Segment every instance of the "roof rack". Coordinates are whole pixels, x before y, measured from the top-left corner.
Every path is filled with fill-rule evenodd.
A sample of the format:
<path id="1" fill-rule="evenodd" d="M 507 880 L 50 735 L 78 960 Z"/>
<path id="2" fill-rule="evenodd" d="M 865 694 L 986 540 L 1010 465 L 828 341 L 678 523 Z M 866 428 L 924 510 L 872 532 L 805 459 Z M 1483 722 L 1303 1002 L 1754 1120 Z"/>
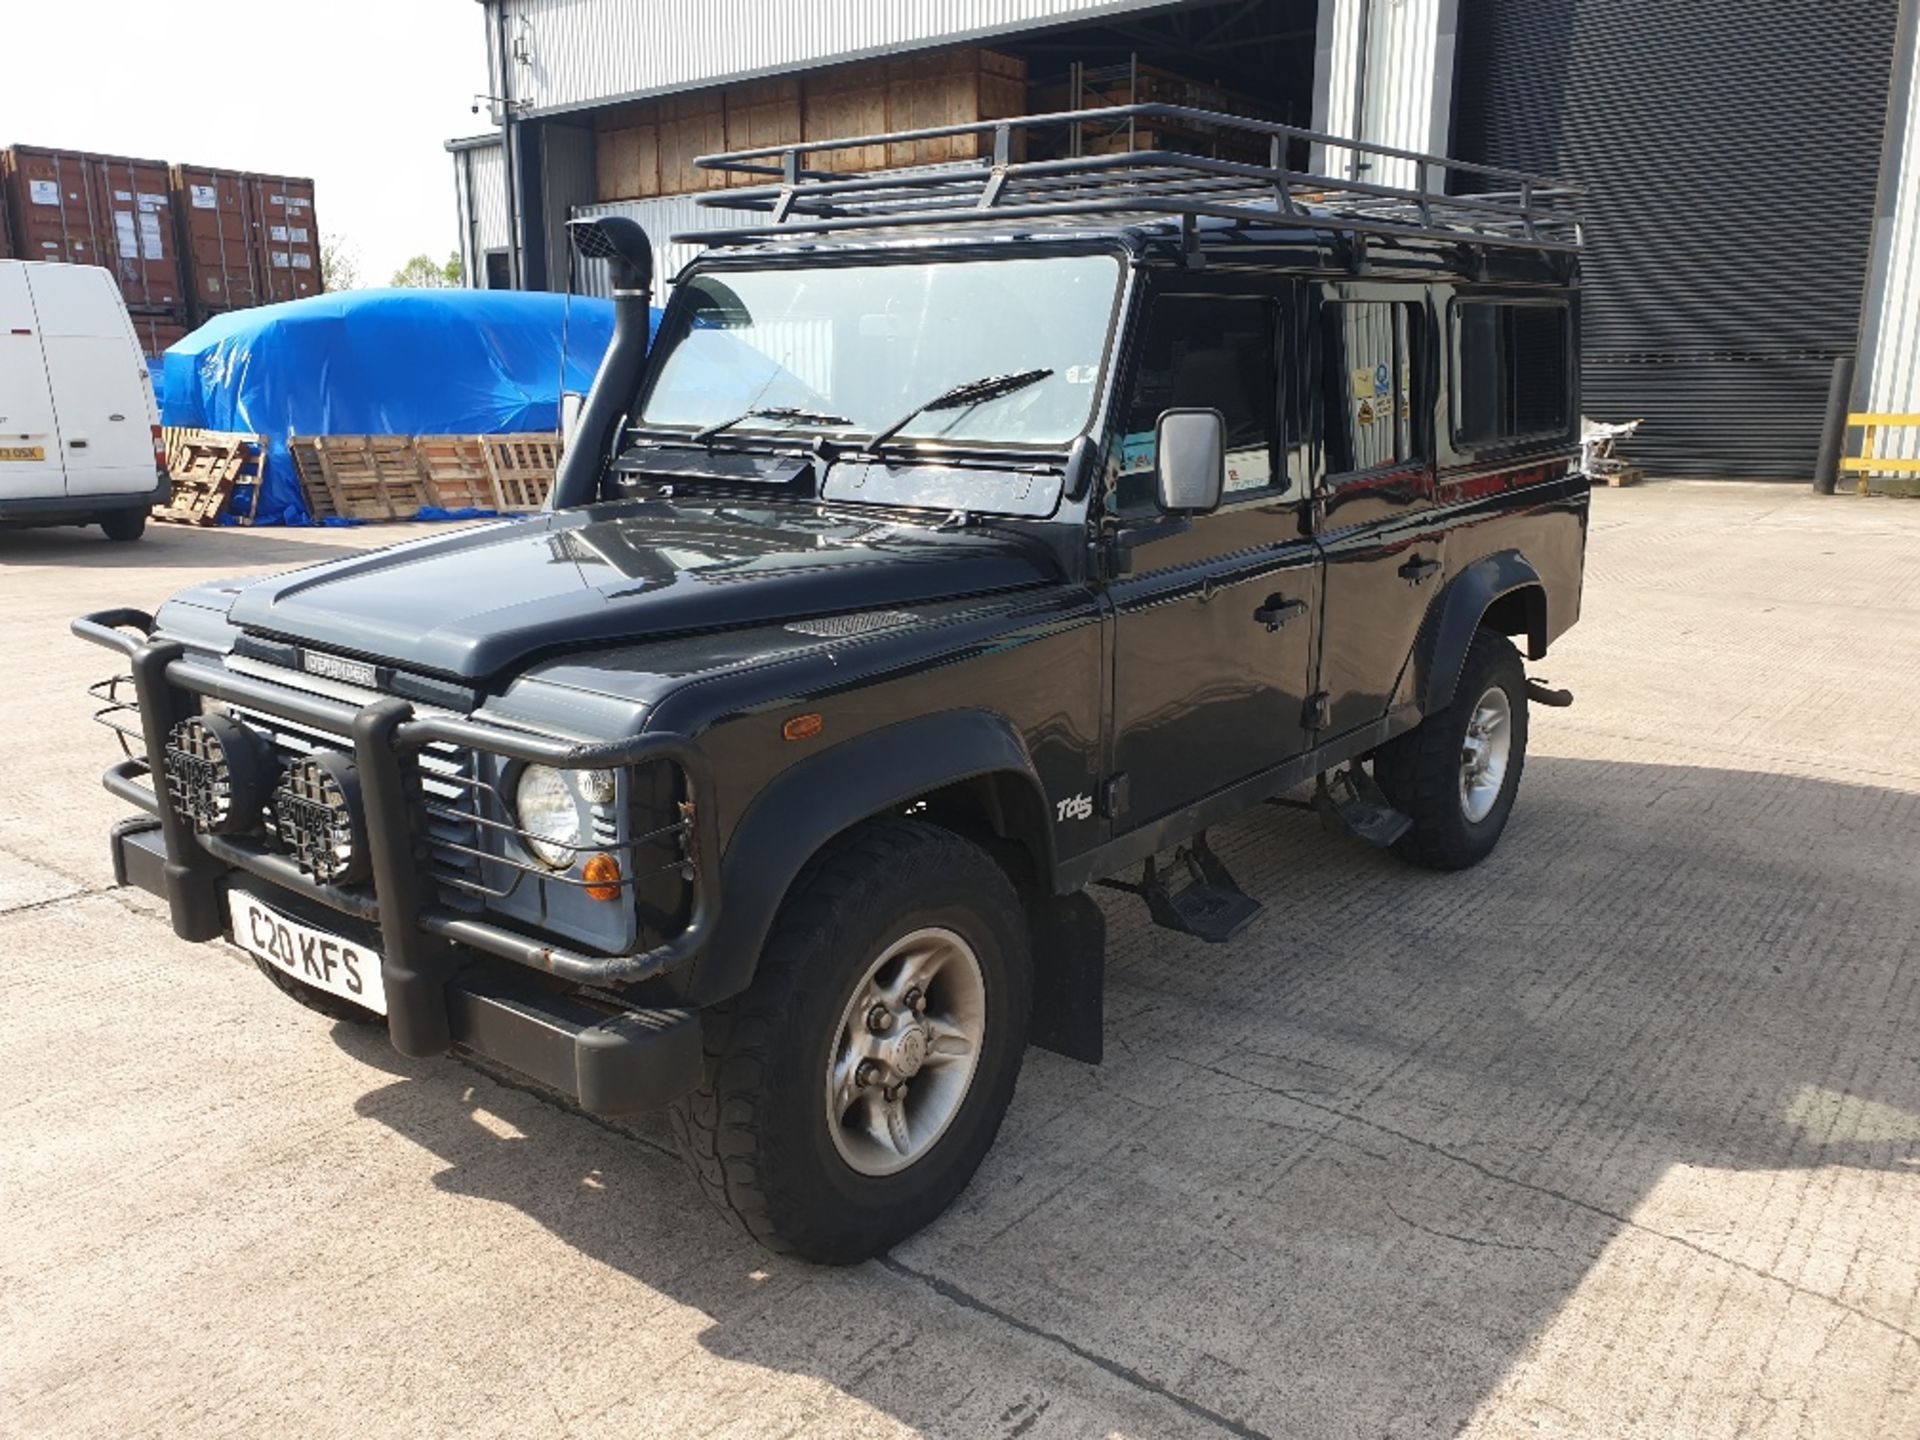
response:
<path id="1" fill-rule="evenodd" d="M 690 232 L 672 239 L 711 246 L 741 245 L 796 236 L 919 226 L 955 226 L 1130 216 L 1142 223 L 1177 220 L 1190 246 L 1202 217 L 1270 228 L 1275 225 L 1572 253 L 1582 244 L 1576 206 L 1584 191 L 1543 178 L 1274 123 L 1176 105 L 1144 103 L 769 147 L 698 157 L 704 170 L 770 178 L 775 184 L 722 190 L 697 201 L 705 207 L 768 212 L 769 223 Z M 846 152 L 984 136 L 981 158 L 874 173 L 850 174 L 861 159 Z M 1144 130 L 1150 137 L 1170 131 L 1207 140 L 1215 155 L 1132 146 Z M 1310 146 L 1349 157 L 1347 178 L 1313 173 L 1291 163 Z M 1124 126 L 1129 149 L 1112 153 L 1080 154 L 1089 125 L 1112 137 Z M 1369 172 L 1409 178 L 1405 187 L 1364 178 Z M 1058 158 L 1025 158 L 1053 151 Z"/>

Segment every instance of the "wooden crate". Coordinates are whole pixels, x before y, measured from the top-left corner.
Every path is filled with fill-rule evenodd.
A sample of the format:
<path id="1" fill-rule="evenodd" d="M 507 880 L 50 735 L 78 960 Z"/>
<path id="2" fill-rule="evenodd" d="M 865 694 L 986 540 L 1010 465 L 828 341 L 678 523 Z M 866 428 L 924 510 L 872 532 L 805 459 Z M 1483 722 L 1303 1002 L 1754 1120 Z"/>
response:
<path id="1" fill-rule="evenodd" d="M 395 436 L 293 437 L 288 443 L 315 519 L 397 520 L 410 518 L 430 502 L 418 466 L 412 437 Z"/>
<path id="2" fill-rule="evenodd" d="M 238 484 L 254 484 L 256 505 L 265 443 L 261 436 L 218 433 L 195 429 L 173 428 L 164 432 L 168 471 L 174 487 L 168 504 L 155 510 L 155 519 L 167 522 L 198 525 L 215 525 Z M 241 524 L 252 524 L 252 510 L 241 516 Z"/>

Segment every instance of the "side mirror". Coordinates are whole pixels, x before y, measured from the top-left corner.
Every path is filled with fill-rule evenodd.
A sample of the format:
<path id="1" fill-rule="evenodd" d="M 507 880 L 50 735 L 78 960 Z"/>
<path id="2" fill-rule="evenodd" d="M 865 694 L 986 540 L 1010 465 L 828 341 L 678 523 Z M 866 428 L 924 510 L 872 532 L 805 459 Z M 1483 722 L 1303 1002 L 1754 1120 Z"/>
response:
<path id="1" fill-rule="evenodd" d="M 1163 512 L 1175 515 L 1207 514 L 1218 508 L 1224 490 L 1226 427 L 1222 412 L 1212 409 L 1168 409 L 1161 414 L 1156 425 L 1156 469 L 1158 505 Z"/>
<path id="2" fill-rule="evenodd" d="M 579 392 L 563 392 L 560 397 L 559 411 L 561 446 L 563 451 L 569 446 L 585 401 L 585 396 Z"/>

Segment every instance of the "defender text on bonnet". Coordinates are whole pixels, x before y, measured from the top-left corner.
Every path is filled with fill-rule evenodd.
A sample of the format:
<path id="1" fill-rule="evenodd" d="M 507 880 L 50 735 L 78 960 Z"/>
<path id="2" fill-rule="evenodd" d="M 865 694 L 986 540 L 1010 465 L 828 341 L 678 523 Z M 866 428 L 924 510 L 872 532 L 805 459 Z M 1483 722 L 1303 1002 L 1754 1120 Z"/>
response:
<path id="1" fill-rule="evenodd" d="M 667 1105 L 699 1182 L 763 1242 L 827 1262 L 873 1254 L 928 1222 L 964 1187 L 996 1134 L 1028 1043 L 1099 1060 L 1103 934 L 1090 883 L 1132 891 L 1162 926 L 1224 941 L 1258 910 L 1207 846 L 1207 826 L 1308 785 L 1325 820 L 1426 866 L 1463 868 L 1491 852 L 1515 803 L 1533 702 L 1568 703 L 1522 670 L 1578 618 L 1589 495 L 1575 456 L 1578 232 L 1568 192 L 1529 178 L 1341 141 L 1363 182 L 1298 169 L 1316 137 L 1275 125 L 1179 111 L 1263 162 L 1152 152 L 1072 156 L 1076 123 L 1172 118 L 1148 106 L 738 153 L 702 163 L 770 181 L 723 192 L 726 206 L 767 211 L 765 226 L 704 233 L 649 352 L 650 248 L 631 221 L 575 221 L 575 246 L 611 266 L 619 326 L 541 515 L 399 545 L 267 580 L 190 588 L 150 616 L 109 610 L 74 625 L 129 663 L 97 692 L 129 750 L 105 783 L 139 810 L 112 834 L 116 875 L 165 897 L 180 937 L 232 940 L 287 994 L 332 1016 L 384 1022 L 400 1052 L 483 1056 L 611 1115 Z M 856 176 L 818 152 L 977 132 L 993 153 L 977 165 Z"/>

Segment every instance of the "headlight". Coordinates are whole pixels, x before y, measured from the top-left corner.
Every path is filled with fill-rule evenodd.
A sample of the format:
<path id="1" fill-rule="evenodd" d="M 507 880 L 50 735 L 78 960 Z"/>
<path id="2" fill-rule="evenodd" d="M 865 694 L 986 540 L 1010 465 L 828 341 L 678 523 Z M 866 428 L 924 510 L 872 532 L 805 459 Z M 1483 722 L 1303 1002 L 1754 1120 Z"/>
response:
<path id="1" fill-rule="evenodd" d="M 525 843 L 535 856 L 549 866 L 560 870 L 572 866 L 587 838 L 582 834 L 577 799 L 559 770 L 544 766 L 529 765 L 522 772 L 515 790 L 515 812 Z"/>

